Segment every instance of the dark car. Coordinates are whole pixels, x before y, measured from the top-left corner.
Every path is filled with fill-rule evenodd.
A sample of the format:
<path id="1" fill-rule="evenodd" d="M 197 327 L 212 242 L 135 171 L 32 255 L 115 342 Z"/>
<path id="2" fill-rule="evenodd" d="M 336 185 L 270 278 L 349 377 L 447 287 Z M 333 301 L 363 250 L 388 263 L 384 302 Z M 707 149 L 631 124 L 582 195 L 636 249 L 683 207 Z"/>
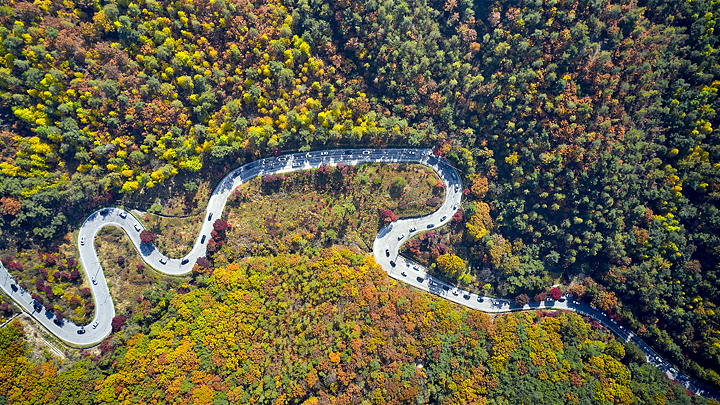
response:
<path id="1" fill-rule="evenodd" d="M 418 276 L 417 278 L 416 278 L 419 283 L 423 283 L 424 281 L 424 279 L 423 278 Z"/>
<path id="2" fill-rule="evenodd" d="M 207 235 L 203 235 L 201 239 L 201 244 L 203 244 L 205 242 L 206 236 Z"/>
<path id="3" fill-rule="evenodd" d="M 390 265 L 393 267 L 397 266 L 396 265 L 394 261 L 390 261 Z"/>
<path id="4" fill-rule="evenodd" d="M 16 292 L 18 291 L 18 286 L 15 284 L 11 284 L 11 289 Z"/>
<path id="5" fill-rule="evenodd" d="M 184 259 L 181 261 L 181 265 L 184 265 L 188 263 L 189 261 L 189 259 Z"/>
<path id="6" fill-rule="evenodd" d="M 210 213 L 208 217 L 208 221 L 210 221 L 212 219 L 213 213 Z"/>
<path id="7" fill-rule="evenodd" d="M 390 254 L 389 249 L 385 249 L 387 250 L 385 252 L 387 257 L 389 257 Z"/>
<path id="8" fill-rule="evenodd" d="M 35 311 L 40 312 L 42 312 L 42 306 L 38 304 L 34 304 L 33 306 L 35 310 Z"/>
<path id="9" fill-rule="evenodd" d="M 428 224 L 427 226 L 428 230 L 429 228 L 433 228 L 434 226 L 434 224 Z"/>
<path id="10" fill-rule="evenodd" d="M 352 155 L 353 152 L 350 150 L 348 150 L 343 153 L 346 155 Z"/>
<path id="11" fill-rule="evenodd" d="M 446 285 L 443 285 L 442 287 L 445 291 L 449 291 L 450 289 L 450 287 Z"/>
<path id="12" fill-rule="evenodd" d="M 77 334 L 84 334 L 87 332 L 83 329 L 79 329 L 77 332 Z"/>

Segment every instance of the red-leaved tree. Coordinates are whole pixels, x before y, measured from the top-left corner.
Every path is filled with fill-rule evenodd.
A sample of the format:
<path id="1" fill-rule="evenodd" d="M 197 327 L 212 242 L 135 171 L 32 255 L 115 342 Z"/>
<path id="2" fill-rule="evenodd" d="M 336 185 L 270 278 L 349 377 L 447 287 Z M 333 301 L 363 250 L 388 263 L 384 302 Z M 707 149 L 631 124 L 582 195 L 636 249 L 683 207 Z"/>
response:
<path id="1" fill-rule="evenodd" d="M 153 242 L 156 238 L 156 235 L 146 230 L 143 230 L 140 234 L 140 238 L 142 243 L 148 244 Z"/>
<path id="2" fill-rule="evenodd" d="M 126 322 L 126 317 L 124 316 L 121 315 L 114 317 L 111 322 L 112 328 L 114 332 L 118 331 L 124 326 Z"/>
<path id="3" fill-rule="evenodd" d="M 380 214 L 382 218 L 385 223 L 389 223 L 394 221 L 398 219 L 397 218 L 395 214 L 389 209 L 385 209 L 380 211 Z"/>
<path id="4" fill-rule="evenodd" d="M 553 300 L 558 300 L 562 297 L 562 293 L 560 289 L 556 287 L 552 289 L 551 289 L 549 294 L 550 296 Z"/>

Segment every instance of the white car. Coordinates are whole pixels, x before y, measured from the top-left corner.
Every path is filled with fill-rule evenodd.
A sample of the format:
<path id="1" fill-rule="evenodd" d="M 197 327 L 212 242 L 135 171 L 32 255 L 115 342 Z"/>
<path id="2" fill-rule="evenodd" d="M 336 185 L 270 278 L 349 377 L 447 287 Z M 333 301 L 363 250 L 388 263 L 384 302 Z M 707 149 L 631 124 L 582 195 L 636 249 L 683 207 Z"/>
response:
<path id="1" fill-rule="evenodd" d="M 410 232 L 415 232 L 417 230 L 416 227 L 412 227 L 410 230 Z"/>
<path id="2" fill-rule="evenodd" d="M 80 244 L 83 245 L 85 244 L 85 238 L 84 236 L 80 238 Z"/>
<path id="3" fill-rule="evenodd" d="M 95 277 L 91 277 L 91 280 L 94 285 L 97 285 L 97 281 Z"/>
<path id="4" fill-rule="evenodd" d="M 92 328 L 95 329 L 96 329 L 99 324 L 99 322 L 97 321 L 93 323 Z"/>
<path id="5" fill-rule="evenodd" d="M 364 152 L 362 153 L 366 155 L 371 153 L 371 152 L 370 150 L 369 150 L 362 151 Z"/>
<path id="6" fill-rule="evenodd" d="M 135 223 L 134 226 L 135 230 L 139 232 L 140 232 L 142 228 L 141 227 L 139 223 Z"/>
<path id="7" fill-rule="evenodd" d="M 167 259 L 168 258 L 164 257 L 160 259 L 160 263 L 164 265 L 167 263 Z"/>
<path id="8" fill-rule="evenodd" d="M 398 238 L 398 240 L 402 240 L 405 236 L 404 232 L 403 234 L 401 234 Z"/>
<path id="9" fill-rule="evenodd" d="M 127 216 L 127 212 L 123 211 L 118 215 L 122 218 L 125 219 Z"/>

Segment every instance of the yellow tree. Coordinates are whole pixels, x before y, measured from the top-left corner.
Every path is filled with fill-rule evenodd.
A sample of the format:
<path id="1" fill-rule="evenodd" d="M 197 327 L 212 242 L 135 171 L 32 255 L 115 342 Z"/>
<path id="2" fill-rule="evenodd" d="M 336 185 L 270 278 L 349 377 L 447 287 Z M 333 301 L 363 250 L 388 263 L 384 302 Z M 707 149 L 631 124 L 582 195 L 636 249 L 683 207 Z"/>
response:
<path id="1" fill-rule="evenodd" d="M 486 234 L 492 230 L 493 226 L 492 219 L 489 214 L 489 207 L 485 202 L 480 202 L 476 207 L 476 211 L 471 218 L 469 222 L 466 223 L 467 233 L 472 242 L 476 242 L 483 238 Z"/>
<path id="2" fill-rule="evenodd" d="M 438 256 L 436 262 L 439 270 L 448 275 L 452 277 L 456 277 L 461 274 L 462 274 L 466 266 L 466 262 L 459 257 L 450 253 L 449 253 Z"/>

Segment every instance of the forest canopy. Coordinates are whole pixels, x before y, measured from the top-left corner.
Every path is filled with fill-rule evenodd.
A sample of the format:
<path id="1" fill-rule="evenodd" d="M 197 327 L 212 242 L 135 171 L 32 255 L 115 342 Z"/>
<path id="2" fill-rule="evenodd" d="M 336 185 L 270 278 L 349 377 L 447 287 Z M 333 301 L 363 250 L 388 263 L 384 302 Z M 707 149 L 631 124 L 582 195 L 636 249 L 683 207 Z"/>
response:
<path id="1" fill-rule="evenodd" d="M 153 203 L 158 194 L 193 196 L 200 181 L 212 183 L 230 169 L 263 156 L 333 147 L 428 147 L 455 166 L 463 179 L 465 199 L 449 226 L 421 235 L 407 243 L 407 253 L 459 286 L 493 296 L 527 299 L 549 293 L 555 283 L 625 324 L 686 373 L 720 388 L 720 316 L 718 312 L 720 249 L 720 153 L 718 135 L 719 44 L 714 29 L 720 3 L 709 0 L 565 0 L 430 1 L 349 0 L 327 3 L 316 0 L 186 0 L 0 1 L 0 244 L 3 260 L 31 284 L 45 270 L 43 277 L 68 283 L 67 300 L 80 320 L 93 310 L 73 272 L 78 265 L 63 253 L 56 262 L 23 268 L 20 251 L 46 260 L 72 239 L 72 233 L 93 210 L 110 205 Z M 386 185 L 393 199 L 401 195 L 402 180 Z M 44 294 L 62 295 L 65 291 L 41 284 Z M 211 273 L 214 263 L 206 259 L 205 273 Z M 439 202 L 431 196 L 426 203 L 431 208 Z"/>

